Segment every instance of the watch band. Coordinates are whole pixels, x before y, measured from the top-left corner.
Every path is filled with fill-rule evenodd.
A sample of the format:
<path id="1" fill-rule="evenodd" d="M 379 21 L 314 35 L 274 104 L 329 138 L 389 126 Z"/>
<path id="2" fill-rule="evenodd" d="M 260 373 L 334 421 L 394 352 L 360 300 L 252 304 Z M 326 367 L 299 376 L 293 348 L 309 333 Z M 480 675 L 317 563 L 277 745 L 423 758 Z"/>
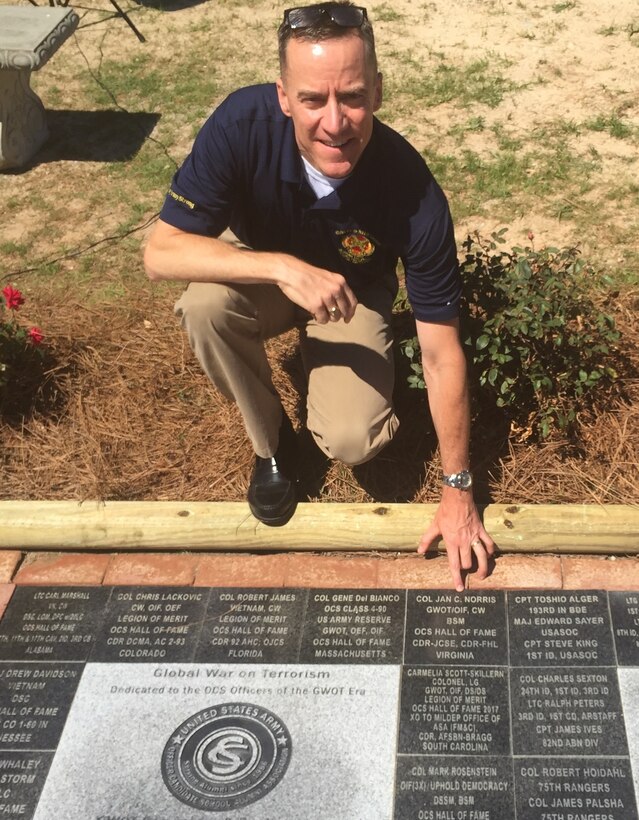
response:
<path id="1" fill-rule="evenodd" d="M 473 481 L 471 472 L 468 470 L 462 470 L 460 472 L 442 476 L 442 483 L 447 486 L 462 490 L 468 490 L 472 487 Z"/>

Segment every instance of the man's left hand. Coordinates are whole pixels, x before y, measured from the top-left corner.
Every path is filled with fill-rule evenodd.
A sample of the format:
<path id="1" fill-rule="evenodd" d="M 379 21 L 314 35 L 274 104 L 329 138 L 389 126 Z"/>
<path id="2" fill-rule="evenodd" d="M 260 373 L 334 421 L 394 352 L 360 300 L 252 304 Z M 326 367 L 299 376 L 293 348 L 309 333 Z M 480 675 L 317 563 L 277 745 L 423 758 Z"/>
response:
<path id="1" fill-rule="evenodd" d="M 471 494 L 467 491 L 444 487 L 440 504 L 432 522 L 423 535 L 417 550 L 419 554 L 424 554 L 435 539 L 441 536 L 445 544 L 450 569 L 456 591 L 464 592 L 464 583 L 462 577 L 462 570 L 468 570 L 472 568 L 473 552 L 477 560 L 477 578 L 482 579 L 488 575 L 488 557 L 494 555 L 495 543 L 486 531 L 481 521 Z"/>

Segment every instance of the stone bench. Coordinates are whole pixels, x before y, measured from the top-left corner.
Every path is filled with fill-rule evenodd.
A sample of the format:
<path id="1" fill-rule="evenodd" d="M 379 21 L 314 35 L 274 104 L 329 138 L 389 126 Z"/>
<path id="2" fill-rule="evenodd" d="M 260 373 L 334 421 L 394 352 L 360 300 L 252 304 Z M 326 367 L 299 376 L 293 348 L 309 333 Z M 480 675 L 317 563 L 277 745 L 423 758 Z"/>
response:
<path id="1" fill-rule="evenodd" d="M 44 107 L 40 99 L 30 87 L 31 71 L 40 69 L 75 30 L 80 19 L 74 10 L 66 7 L 0 6 L 0 169 L 14 168 L 25 164 L 45 142 L 49 135 Z"/>

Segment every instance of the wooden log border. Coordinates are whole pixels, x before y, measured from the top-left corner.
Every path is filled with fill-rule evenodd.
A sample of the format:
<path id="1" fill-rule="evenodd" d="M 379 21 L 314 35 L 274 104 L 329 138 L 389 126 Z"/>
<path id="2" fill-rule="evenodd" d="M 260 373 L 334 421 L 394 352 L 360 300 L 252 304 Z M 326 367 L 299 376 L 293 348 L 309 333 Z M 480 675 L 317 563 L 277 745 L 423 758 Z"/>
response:
<path id="1" fill-rule="evenodd" d="M 252 518 L 246 503 L 90 501 L 0 501 L 0 547 L 12 549 L 70 551 L 78 550 L 187 551 L 413 551 L 436 508 L 429 504 L 381 504 L 301 503 L 291 521 L 283 527 L 267 527 Z M 519 505 L 493 504 L 481 508 L 486 527 L 503 553 L 548 553 L 639 554 L 639 505 Z"/>

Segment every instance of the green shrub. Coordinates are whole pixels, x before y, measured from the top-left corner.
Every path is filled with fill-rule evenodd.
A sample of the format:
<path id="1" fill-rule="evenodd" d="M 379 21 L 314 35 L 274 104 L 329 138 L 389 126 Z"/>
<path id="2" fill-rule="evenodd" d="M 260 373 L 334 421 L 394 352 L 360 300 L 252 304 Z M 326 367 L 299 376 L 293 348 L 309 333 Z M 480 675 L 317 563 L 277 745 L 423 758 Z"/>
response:
<path id="1" fill-rule="evenodd" d="M 465 254 L 461 267 L 464 284 L 462 319 L 462 337 L 481 398 L 504 410 L 511 419 L 511 427 L 526 436 L 533 434 L 545 439 L 554 433 L 570 434 L 574 432 L 578 414 L 583 409 L 603 406 L 618 375 L 613 365 L 618 353 L 619 333 L 611 316 L 601 310 L 596 301 L 596 295 L 603 281 L 581 258 L 577 248 L 553 248 L 515 247 L 508 251 L 501 249 L 506 228 L 487 241 L 478 234 L 468 237 L 463 246 Z M 413 374 L 407 379 L 412 387 L 424 387 L 418 339 L 412 338 L 400 344 L 410 361 Z"/>

